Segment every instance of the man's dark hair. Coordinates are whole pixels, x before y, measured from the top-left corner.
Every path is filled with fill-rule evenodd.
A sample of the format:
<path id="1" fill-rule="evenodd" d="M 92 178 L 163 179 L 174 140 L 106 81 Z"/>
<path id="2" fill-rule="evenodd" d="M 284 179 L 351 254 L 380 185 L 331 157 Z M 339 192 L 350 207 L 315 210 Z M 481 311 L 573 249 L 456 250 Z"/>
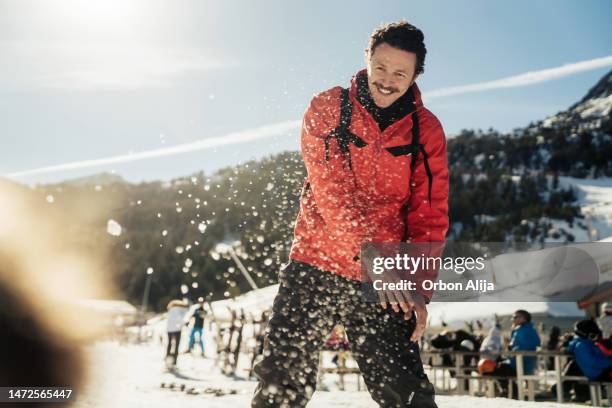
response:
<path id="1" fill-rule="evenodd" d="M 519 310 L 515 311 L 515 315 L 516 314 L 522 315 L 526 322 L 531 322 L 531 320 L 532 318 L 530 313 L 525 310 Z"/>
<path id="2" fill-rule="evenodd" d="M 424 35 L 421 30 L 406 21 L 402 20 L 401 21 L 384 25 L 378 28 L 371 34 L 366 54 L 368 58 L 372 56 L 377 46 L 383 43 L 386 43 L 395 48 L 416 54 L 417 60 L 415 71 L 415 76 L 424 72 L 425 58 L 427 51 L 424 42 Z"/>

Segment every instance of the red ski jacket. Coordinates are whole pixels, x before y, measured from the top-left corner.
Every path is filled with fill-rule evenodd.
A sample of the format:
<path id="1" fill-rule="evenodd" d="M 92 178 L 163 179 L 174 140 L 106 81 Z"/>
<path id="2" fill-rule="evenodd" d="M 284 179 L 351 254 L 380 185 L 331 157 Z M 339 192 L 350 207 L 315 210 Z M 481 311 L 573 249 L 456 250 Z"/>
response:
<path id="1" fill-rule="evenodd" d="M 365 242 L 398 242 L 404 239 L 410 242 L 444 242 L 448 226 L 448 170 L 445 135 L 438 119 L 424 107 L 416 83 L 412 86 L 420 131 L 419 141 L 426 151 L 431 175 L 431 195 L 429 191 L 429 179 L 423 161 L 423 156 L 419 154 L 411 175 L 411 155 L 394 156 L 384 148 L 410 144 L 412 137 L 412 114 L 407 115 L 381 131 L 373 117 L 359 102 L 356 96 L 356 75 L 352 81 L 349 96 L 353 106 L 349 130 L 368 144 L 363 148 L 349 143 L 351 167 L 335 141 L 329 141 L 327 156 L 325 139 L 340 122 L 340 104 L 342 88 L 336 87 L 314 96 L 304 116 L 301 133 L 301 149 L 307 172 L 300 203 L 300 209 L 295 226 L 290 258 L 351 279 L 360 279 L 361 268 L 359 259 L 360 245 Z M 432 292 L 421 291 L 430 300 Z"/>

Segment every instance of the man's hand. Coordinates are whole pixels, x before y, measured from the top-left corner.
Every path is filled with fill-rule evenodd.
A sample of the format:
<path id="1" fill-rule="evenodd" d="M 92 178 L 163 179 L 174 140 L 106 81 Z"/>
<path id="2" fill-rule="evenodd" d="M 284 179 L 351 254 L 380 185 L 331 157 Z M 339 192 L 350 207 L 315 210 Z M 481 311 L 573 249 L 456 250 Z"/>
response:
<path id="1" fill-rule="evenodd" d="M 410 304 L 416 315 L 416 325 L 410 340 L 416 342 L 420 339 L 424 332 L 427 324 L 428 313 L 427 311 L 425 297 L 418 293 L 412 295 L 412 300 Z"/>
<path id="2" fill-rule="evenodd" d="M 409 320 L 414 310 L 416 317 L 416 325 L 410 339 L 412 342 L 417 342 L 423 334 L 427 324 L 428 313 L 427 311 L 425 297 L 418 293 L 407 293 L 405 290 L 400 293 L 391 292 L 387 294 L 389 298 L 389 302 L 384 300 L 380 303 L 383 308 L 386 309 L 389 303 L 395 312 L 399 312 L 401 310 L 404 314 L 404 319 Z M 395 294 L 395 299 L 392 298 L 391 293 Z"/>

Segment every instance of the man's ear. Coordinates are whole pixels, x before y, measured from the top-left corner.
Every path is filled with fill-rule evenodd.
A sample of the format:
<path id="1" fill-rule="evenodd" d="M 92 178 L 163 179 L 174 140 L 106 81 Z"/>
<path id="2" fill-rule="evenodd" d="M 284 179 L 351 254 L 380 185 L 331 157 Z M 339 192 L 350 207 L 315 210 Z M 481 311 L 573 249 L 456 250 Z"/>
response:
<path id="1" fill-rule="evenodd" d="M 370 69 L 370 60 L 369 55 L 366 49 L 366 52 L 364 56 L 364 60 L 367 73 L 369 75 L 371 74 Z"/>
<path id="2" fill-rule="evenodd" d="M 419 75 L 420 74 L 415 74 L 413 77 L 412 82 L 411 80 L 410 86 L 412 86 L 416 81 Z"/>

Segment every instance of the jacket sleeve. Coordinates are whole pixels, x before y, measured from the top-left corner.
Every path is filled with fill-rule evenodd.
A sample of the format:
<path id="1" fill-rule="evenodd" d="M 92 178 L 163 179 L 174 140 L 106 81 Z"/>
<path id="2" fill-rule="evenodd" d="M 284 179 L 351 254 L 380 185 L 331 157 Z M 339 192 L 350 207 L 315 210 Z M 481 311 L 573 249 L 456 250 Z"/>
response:
<path id="1" fill-rule="evenodd" d="M 534 330 L 530 330 L 528 327 L 522 326 L 513 332 L 513 336 L 511 340 L 511 350 L 516 351 L 535 350 L 540 344 L 540 338 Z"/>
<path id="2" fill-rule="evenodd" d="M 527 350 L 527 347 L 525 347 L 525 336 L 524 332 L 522 332 L 520 328 L 514 331 L 513 330 L 512 337 L 510 343 L 510 350 L 513 351 L 522 351 Z"/>
<path id="3" fill-rule="evenodd" d="M 612 365 L 612 360 L 603 354 L 596 345 L 586 340 L 574 346 L 573 353 L 578 364 L 586 376 L 590 376 L 594 378 Z"/>
<path id="4" fill-rule="evenodd" d="M 423 155 L 419 154 L 411 179 L 411 191 L 406 219 L 408 234 L 408 243 L 430 243 L 425 254 L 429 257 L 439 257 L 443 254 L 445 238 L 449 223 L 448 218 L 448 182 L 449 176 L 445 135 L 441 125 L 435 116 L 428 111 L 424 110 L 425 114 L 419 115 L 420 139 L 428 156 L 427 160 L 432 174 L 431 203 L 429 203 L 429 181 L 424 163 Z M 435 281 L 438 275 L 438 270 L 433 268 L 419 270 L 415 277 L 419 288 L 418 292 L 425 296 L 428 304 L 433 295 L 433 290 L 426 290 L 422 288 L 422 283 L 425 279 Z"/>
<path id="5" fill-rule="evenodd" d="M 434 115 L 427 111 L 424 115 L 419 115 L 421 133 L 420 139 L 428 156 L 428 161 L 432 176 L 431 204 L 428 196 L 429 182 L 423 161 L 422 154 L 419 154 L 412 178 L 411 185 L 411 193 L 407 216 L 408 238 L 409 242 L 444 242 L 449 223 L 448 216 L 448 184 L 449 176 L 445 136 L 442 126 Z"/>
<path id="6" fill-rule="evenodd" d="M 338 148 L 336 140 L 330 140 L 328 160 L 325 159 L 325 138 L 339 123 L 339 105 L 340 101 L 338 88 L 338 98 L 333 94 L 327 93 L 315 97 L 304 115 L 301 132 L 301 149 L 308 175 L 308 182 L 313 193 L 317 208 L 326 225 L 327 232 L 335 239 L 351 242 L 355 244 L 355 255 L 359 250 L 359 246 L 366 236 L 372 234 L 372 229 L 366 217 L 367 209 L 364 192 L 357 188 L 354 177 Z"/>

